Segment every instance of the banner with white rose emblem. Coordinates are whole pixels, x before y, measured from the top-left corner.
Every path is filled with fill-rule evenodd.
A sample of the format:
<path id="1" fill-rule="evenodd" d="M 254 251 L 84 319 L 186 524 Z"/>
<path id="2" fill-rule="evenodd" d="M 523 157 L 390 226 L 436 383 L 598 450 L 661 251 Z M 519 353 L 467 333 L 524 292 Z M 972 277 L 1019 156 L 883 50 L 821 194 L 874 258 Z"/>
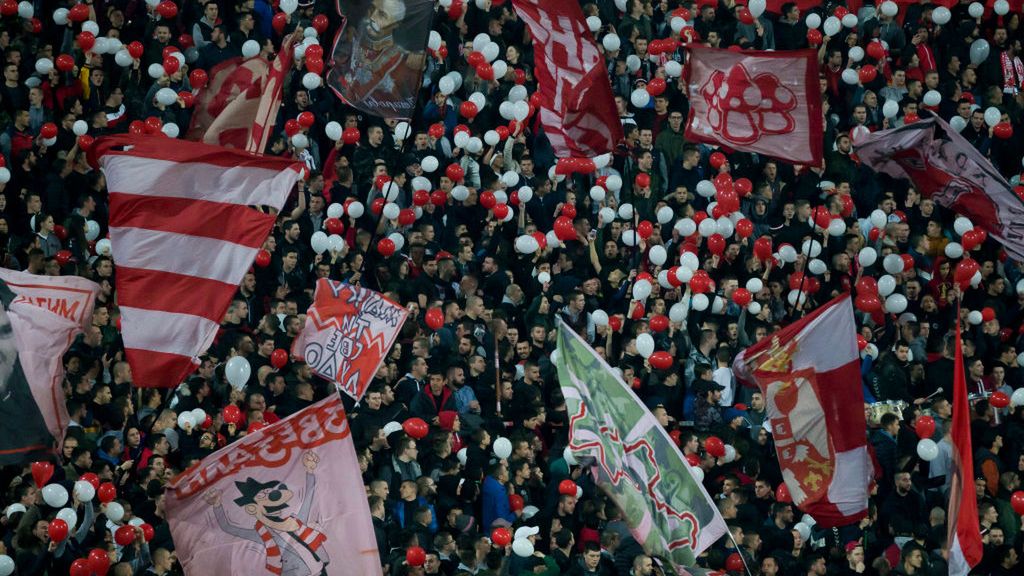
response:
<path id="1" fill-rule="evenodd" d="M 802 165 L 819 166 L 823 164 L 823 126 L 822 103 L 818 82 L 819 70 L 816 50 L 804 50 L 774 52 L 760 51 L 734 51 L 691 46 L 684 77 L 689 91 L 690 110 L 685 134 L 686 140 L 718 145 L 732 149 L 762 154 Z"/>

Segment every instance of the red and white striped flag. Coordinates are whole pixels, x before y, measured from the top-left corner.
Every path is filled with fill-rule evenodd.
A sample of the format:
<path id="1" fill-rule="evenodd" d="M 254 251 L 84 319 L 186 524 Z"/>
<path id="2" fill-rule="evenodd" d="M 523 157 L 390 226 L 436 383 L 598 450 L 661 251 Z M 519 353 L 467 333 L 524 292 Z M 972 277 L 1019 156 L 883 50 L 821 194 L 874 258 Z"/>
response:
<path id="1" fill-rule="evenodd" d="M 983 550 L 974 485 L 970 417 L 963 363 L 960 325 L 958 321 L 956 329 L 956 344 L 951 439 L 953 445 L 950 493 L 949 497 L 947 529 L 947 544 L 949 552 L 949 576 L 965 576 L 982 560 Z"/>
<path id="2" fill-rule="evenodd" d="M 557 157 L 593 158 L 611 152 L 623 137 L 621 124 L 617 114 L 604 60 L 593 39 L 578 3 L 555 0 L 517 0 L 513 5 L 518 15 L 528 26 L 535 45 L 535 76 L 538 82 L 539 108 L 537 114 Z"/>
<path id="3" fill-rule="evenodd" d="M 275 221 L 275 216 L 253 208 L 264 205 L 280 210 L 300 176 L 303 165 L 286 159 L 259 156 L 229 149 L 154 136 L 120 135 L 98 139 L 90 151 L 92 162 L 104 169 L 110 196 L 110 237 L 117 268 L 116 281 L 126 353 L 137 385 L 145 387 L 175 387 L 193 368 L 193 361 L 211 345 L 227 307 Z"/>
<path id="4" fill-rule="evenodd" d="M 866 515 L 873 468 L 868 449 L 853 309 L 848 294 L 834 299 L 811 314 L 753 345 L 737 356 L 733 366 L 741 380 L 758 385 L 766 399 L 767 412 L 783 477 L 795 504 L 824 527 L 840 526 L 857 521 Z"/>

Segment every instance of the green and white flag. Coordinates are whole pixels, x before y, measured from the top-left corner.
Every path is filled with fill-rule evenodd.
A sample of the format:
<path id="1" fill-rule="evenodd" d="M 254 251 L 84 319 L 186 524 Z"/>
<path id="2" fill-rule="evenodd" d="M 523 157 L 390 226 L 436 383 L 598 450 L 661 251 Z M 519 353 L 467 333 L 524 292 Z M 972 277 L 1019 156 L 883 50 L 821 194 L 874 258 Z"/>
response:
<path id="1" fill-rule="evenodd" d="M 688 573 L 684 568 L 693 566 L 697 556 L 728 532 L 726 524 L 702 484 L 693 477 L 688 464 L 676 445 L 641 401 L 604 360 L 570 328 L 560 321 L 555 361 L 570 420 L 570 448 L 574 457 L 582 464 L 590 464 L 597 483 L 622 510 L 633 535 L 649 554 L 661 556 L 669 561 L 678 574 Z"/>

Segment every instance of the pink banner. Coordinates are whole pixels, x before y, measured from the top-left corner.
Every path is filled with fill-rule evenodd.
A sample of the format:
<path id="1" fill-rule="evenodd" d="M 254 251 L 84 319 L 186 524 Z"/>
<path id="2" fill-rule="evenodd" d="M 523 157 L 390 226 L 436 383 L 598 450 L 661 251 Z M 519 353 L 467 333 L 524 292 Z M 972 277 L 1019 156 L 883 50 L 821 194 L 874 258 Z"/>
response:
<path id="1" fill-rule="evenodd" d="M 684 70 L 690 96 L 690 110 L 686 130 L 686 139 L 769 156 L 804 165 L 821 166 L 823 162 L 823 121 L 821 95 L 819 91 L 817 53 L 812 50 L 777 52 L 748 51 L 742 52 L 691 46 L 689 63 Z"/>
<path id="2" fill-rule="evenodd" d="M 271 426 L 259 430 L 205 458 L 199 465 L 177 476 L 168 487 L 166 505 L 169 523 L 179 559 L 186 574 L 229 574 L 295 576 L 346 574 L 373 576 L 382 573 L 372 522 L 346 415 L 338 395 L 333 395 Z"/>

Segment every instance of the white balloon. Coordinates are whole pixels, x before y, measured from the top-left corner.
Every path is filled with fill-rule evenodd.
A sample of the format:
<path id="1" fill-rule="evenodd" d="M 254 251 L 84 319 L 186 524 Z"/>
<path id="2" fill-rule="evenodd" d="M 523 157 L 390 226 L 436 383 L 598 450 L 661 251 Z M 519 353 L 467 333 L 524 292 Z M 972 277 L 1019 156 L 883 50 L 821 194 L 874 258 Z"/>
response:
<path id="1" fill-rule="evenodd" d="M 983 317 L 980 311 L 970 311 L 967 319 L 969 324 L 974 325 L 979 325 L 983 322 Z"/>
<path id="2" fill-rule="evenodd" d="M 602 25 L 600 18 L 596 16 L 590 16 L 586 18 L 587 26 L 591 33 L 595 33 L 599 31 Z"/>
<path id="3" fill-rule="evenodd" d="M 180 429 L 185 430 L 194 428 L 196 424 L 195 420 L 191 413 L 192 412 L 184 412 L 179 414 L 177 420 L 177 425 Z"/>
<path id="4" fill-rule="evenodd" d="M 947 24 L 950 20 L 951 16 L 951 12 L 948 8 L 941 6 L 937 6 L 932 12 L 932 19 L 934 23 L 941 26 Z"/>
<path id="5" fill-rule="evenodd" d="M 825 273 L 827 269 L 825 262 L 819 259 L 815 258 L 808 263 L 808 268 L 811 273 L 815 275 L 821 275 Z"/>
<path id="6" fill-rule="evenodd" d="M 533 199 L 534 194 L 532 188 L 528 186 L 521 186 L 518 191 L 518 196 L 521 203 L 526 203 Z"/>
<path id="7" fill-rule="evenodd" d="M 817 29 L 822 23 L 821 17 L 816 13 L 811 13 L 806 16 L 805 21 L 805 25 L 810 29 Z"/>
<path id="8" fill-rule="evenodd" d="M 960 258 L 963 254 L 963 249 L 962 245 L 956 242 L 950 242 L 945 245 L 944 252 L 947 257 L 955 259 Z"/>
<path id="9" fill-rule="evenodd" d="M 596 326 L 607 326 L 609 322 L 609 316 L 604 310 L 598 309 L 591 313 L 591 319 Z"/>
<path id="10" fill-rule="evenodd" d="M 650 357 L 655 350 L 655 343 L 652 336 L 647 333 L 641 333 L 636 338 L 636 344 L 637 352 L 645 359 Z"/>
<path id="11" fill-rule="evenodd" d="M 904 271 L 904 260 L 897 254 L 889 254 L 883 258 L 883 268 L 890 274 L 898 274 Z"/>
<path id="12" fill-rule="evenodd" d="M 85 234 L 87 241 L 91 242 L 97 239 L 99 235 L 100 231 L 100 226 L 96 221 L 92 220 L 87 220 L 85 226 Z"/>
<path id="13" fill-rule="evenodd" d="M 561 243 L 554 231 L 555 230 L 551 230 L 546 233 L 545 237 L 547 242 L 547 246 L 553 249 L 561 246 Z"/>
<path id="14" fill-rule="evenodd" d="M 709 298 L 704 294 L 695 294 L 691 299 L 691 306 L 694 310 L 699 311 L 703 311 L 707 309 L 710 304 Z"/>
<path id="15" fill-rule="evenodd" d="M 664 247 L 660 245 L 652 246 L 648 253 L 648 258 L 654 265 L 659 266 L 663 265 L 667 259 L 667 253 Z"/>
<path id="16" fill-rule="evenodd" d="M 340 235 L 336 234 L 332 234 L 328 236 L 328 250 L 332 252 L 339 252 L 343 249 L 344 245 L 344 240 Z"/>
<path id="17" fill-rule="evenodd" d="M 465 467 L 468 457 L 468 452 L 467 448 L 463 447 L 457 453 L 457 457 L 460 463 Z"/>
<path id="18" fill-rule="evenodd" d="M 842 80 L 847 84 L 851 85 L 855 85 L 859 83 L 859 76 L 857 71 L 851 68 L 846 68 L 848 69 L 844 69 L 841 75 Z"/>
<path id="19" fill-rule="evenodd" d="M 801 306 L 806 302 L 807 292 L 798 289 L 796 290 L 790 290 L 787 296 L 787 300 L 791 306 L 797 306 L 798 299 Z"/>
<path id="20" fill-rule="evenodd" d="M 895 291 L 896 285 L 896 280 L 892 275 L 886 274 L 878 278 L 877 284 L 879 295 L 887 297 Z"/>
<path id="21" fill-rule="evenodd" d="M 669 313 L 669 317 L 672 322 L 677 323 L 682 322 L 686 317 L 687 312 L 685 303 L 677 302 L 670 307 Z"/>
<path id="22" fill-rule="evenodd" d="M 950 119 L 949 123 L 951 127 L 957 132 L 961 132 L 966 127 L 967 123 L 961 116 L 955 115 Z"/>
<path id="23" fill-rule="evenodd" d="M 56 515 L 56 518 L 64 520 L 68 527 L 69 533 L 73 532 L 78 522 L 78 516 L 74 509 L 66 507 L 61 509 Z"/>
<path id="24" fill-rule="evenodd" d="M 623 203 L 619 208 L 617 213 L 619 218 L 625 220 L 632 220 L 634 215 L 634 210 L 632 204 L 628 203 Z"/>
<path id="25" fill-rule="evenodd" d="M 116 524 L 119 524 L 123 518 L 125 512 L 122 505 L 117 502 L 110 502 L 106 505 L 105 514 L 108 519 Z"/>
<path id="26" fill-rule="evenodd" d="M 894 17 L 898 12 L 898 4 L 891 0 L 886 0 L 880 5 L 880 9 L 883 15 L 890 17 Z"/>
<path id="27" fill-rule="evenodd" d="M 696 190 L 699 195 L 706 198 L 709 198 L 715 195 L 716 192 L 714 184 L 709 180 L 702 180 L 697 183 Z"/>
<path id="28" fill-rule="evenodd" d="M 89 502 L 95 497 L 95 489 L 92 484 L 86 481 L 80 480 L 75 482 L 73 489 L 75 497 L 81 502 Z"/>
<path id="29" fill-rule="evenodd" d="M 453 93 L 455 89 L 455 83 L 451 77 L 445 76 L 438 81 L 438 88 L 441 93 L 445 95 L 449 95 Z"/>
<path id="30" fill-rule="evenodd" d="M 0 167 L 0 184 L 7 183 L 10 179 L 11 175 L 9 169 L 6 167 Z"/>
<path id="31" fill-rule="evenodd" d="M 788 244 L 782 244 L 779 248 L 778 253 L 782 261 L 788 263 L 792 263 L 796 261 L 798 255 L 795 248 Z"/>
<path id="32" fill-rule="evenodd" d="M 129 66 L 133 63 L 133 59 L 127 49 L 123 48 L 115 53 L 115 63 L 121 67 L 125 67 Z"/>
<path id="33" fill-rule="evenodd" d="M 388 235 L 388 238 L 391 239 L 395 246 L 396 251 L 400 251 L 404 247 L 405 239 L 403 235 L 397 232 L 395 232 Z"/>
<path id="34" fill-rule="evenodd" d="M 36 71 L 41 75 L 47 75 L 53 69 L 54 65 L 52 60 L 48 58 L 41 58 L 36 61 L 35 66 Z"/>
<path id="35" fill-rule="evenodd" d="M 605 35 L 602 39 L 602 45 L 606 51 L 610 52 L 614 52 L 618 51 L 621 46 L 621 40 L 617 34 L 610 33 Z"/>
<path id="36" fill-rule="evenodd" d="M 984 7 L 981 3 L 977 2 L 972 2 L 968 7 L 968 11 L 969 15 L 973 18 L 979 18 L 983 16 L 984 12 Z"/>
<path id="37" fill-rule="evenodd" d="M 508 438 L 500 437 L 493 442 L 493 453 L 500 459 L 506 459 L 512 454 L 512 446 L 511 442 Z"/>
<path id="38" fill-rule="evenodd" d="M 847 28 L 855 28 L 858 23 L 858 19 L 856 15 L 857 14 L 849 13 L 844 15 L 841 21 L 842 25 Z"/>
<path id="39" fill-rule="evenodd" d="M 435 51 L 441 47 L 442 39 L 440 35 L 437 31 L 431 30 L 429 35 L 428 42 L 428 49 Z"/>
<path id="40" fill-rule="evenodd" d="M 95 21 L 89 20 L 82 23 L 81 28 L 82 31 L 90 32 L 95 36 L 99 37 L 99 26 Z"/>
<path id="41" fill-rule="evenodd" d="M 1024 406 L 1024 388 L 1019 388 L 1014 390 L 1011 396 L 1011 405 L 1015 407 Z M 1018 356 L 1018 363 L 1020 366 L 1020 356 Z M 1020 354 L 1024 357 L 1024 351 Z"/>
<path id="42" fill-rule="evenodd" d="M 968 218 L 960 216 L 955 219 L 954 224 L 954 230 L 958 235 L 962 236 L 966 233 L 974 228 L 972 221 Z"/>
<path id="43" fill-rule="evenodd" d="M 760 292 L 763 288 L 763 283 L 761 279 L 756 277 L 753 277 L 747 280 L 745 287 L 748 291 L 755 295 Z"/>
<path id="44" fill-rule="evenodd" d="M 702 483 L 704 478 L 704 473 L 703 469 L 698 466 L 696 467 L 689 467 L 690 473 L 694 479 L 698 484 Z"/>
<path id="45" fill-rule="evenodd" d="M 651 294 L 652 286 L 648 280 L 639 280 L 634 283 L 632 291 L 634 299 L 639 300 L 644 300 Z"/>
<path id="46" fill-rule="evenodd" d="M 816 240 L 807 239 L 802 244 L 801 249 L 801 253 L 810 256 L 811 258 L 815 258 L 821 253 L 822 247 L 820 243 Z"/>
<path id="47" fill-rule="evenodd" d="M 53 14 L 53 19 L 55 23 L 59 26 L 63 26 L 67 24 L 68 20 L 68 16 L 69 10 L 65 8 L 57 8 Z M 3 576 L 1 572 L 0 576 Z"/>
<path id="48" fill-rule="evenodd" d="M 854 46 L 849 49 L 848 54 L 851 61 L 857 62 L 861 61 L 865 57 L 865 53 L 863 48 L 859 46 Z"/>
<path id="49" fill-rule="evenodd" d="M 828 232 L 830 236 L 837 237 L 842 236 L 846 231 L 847 227 L 845 221 L 841 218 L 833 218 L 830 222 L 828 228 Z"/>
<path id="50" fill-rule="evenodd" d="M 236 389 L 240 389 L 244 387 L 249 380 L 251 375 L 251 366 L 247 359 L 241 356 L 234 356 L 227 361 L 225 368 L 225 376 L 230 384 Z"/>
<path id="51" fill-rule="evenodd" d="M 674 213 L 672 209 L 668 206 L 662 206 L 656 213 L 656 219 L 659 224 L 666 224 L 671 221 L 674 217 Z"/>
<path id="52" fill-rule="evenodd" d="M 518 556 L 524 558 L 528 558 L 534 554 L 534 545 L 529 539 L 525 538 L 515 539 L 512 545 L 513 552 Z"/>
<path id="53" fill-rule="evenodd" d="M 52 508 L 61 508 L 65 506 L 68 500 L 68 493 L 66 488 L 60 484 L 55 483 L 53 484 L 48 484 L 42 488 L 42 496 L 45 503 Z"/>
<path id="54" fill-rule="evenodd" d="M 811 529 L 808 525 L 803 522 L 799 522 L 794 526 L 794 530 L 798 531 L 802 540 L 805 542 L 807 542 L 811 534 Z"/>
<path id="55" fill-rule="evenodd" d="M 691 280 L 694 272 L 693 269 L 683 266 L 679 266 L 676 271 L 676 277 L 679 282 L 684 283 L 689 283 Z"/>
<path id="56" fill-rule="evenodd" d="M 591 198 L 594 202 L 600 203 L 604 201 L 606 197 L 606 193 L 604 189 L 600 186 L 596 185 L 590 188 L 589 194 Z"/>
<path id="57" fill-rule="evenodd" d="M 898 103 L 894 100 L 887 100 L 883 105 L 882 109 L 884 117 L 890 119 L 896 117 L 899 111 L 899 107 Z"/>
<path id="58" fill-rule="evenodd" d="M 637 108 L 643 108 L 647 106 L 650 101 L 650 94 L 644 88 L 638 88 L 633 90 L 630 96 L 630 101 L 633 106 Z"/>
<path id="59" fill-rule="evenodd" d="M 539 249 L 539 245 L 537 241 L 533 236 L 526 234 L 516 237 L 515 248 L 518 253 L 527 254 L 533 254 Z"/>
<path id="60" fill-rule="evenodd" d="M 83 120 L 76 120 L 73 125 L 72 130 L 75 136 L 80 136 L 86 134 L 88 131 L 88 124 Z"/>
<path id="61" fill-rule="evenodd" d="M 1007 0 L 996 0 L 993 7 L 996 14 L 1002 16 L 1007 14 L 1009 10 L 1009 4 Z"/>
<path id="62" fill-rule="evenodd" d="M 692 219 L 688 217 L 679 220 L 675 225 L 675 229 L 678 230 L 681 236 L 688 237 L 694 234 L 697 230 L 697 223 Z"/>
<path id="63" fill-rule="evenodd" d="M 608 191 L 614 192 L 618 192 L 621 188 L 623 183 L 621 177 L 617 174 L 613 174 L 608 176 L 606 180 L 605 185 Z"/>
<path id="64" fill-rule="evenodd" d="M 665 72 L 668 77 L 673 78 L 677 78 L 681 76 L 682 70 L 682 66 L 680 63 L 673 60 L 668 60 L 664 65 Z"/>
<path id="65" fill-rule="evenodd" d="M 887 297 L 885 301 L 885 308 L 888 313 L 895 314 L 899 314 L 905 311 L 908 303 L 907 299 L 903 294 L 895 293 Z"/>
<path id="66" fill-rule="evenodd" d="M 364 215 L 365 209 L 364 205 L 358 201 L 354 201 L 348 205 L 347 212 L 348 210 L 348 215 L 352 218 L 357 219 Z"/>
<path id="67" fill-rule="evenodd" d="M 754 18 L 758 18 L 765 11 L 766 7 L 766 0 L 750 0 L 747 5 L 749 10 L 751 14 Z"/>
<path id="68" fill-rule="evenodd" d="M 155 95 L 157 102 L 165 106 L 169 106 L 175 103 L 178 97 L 176 92 L 173 89 L 165 87 L 158 90 Z"/>
<path id="69" fill-rule="evenodd" d="M 303 87 L 309 90 L 314 90 L 320 87 L 321 83 L 321 77 L 317 74 L 313 72 L 308 72 L 303 75 L 302 80 Z M 253 42 L 251 39 L 250 41 L 247 42 Z"/>
<path id="70" fill-rule="evenodd" d="M 563 458 L 567 465 L 571 466 L 578 465 L 578 461 L 575 457 L 570 446 L 566 446 L 563 451 Z M 557 348 L 554 352 L 558 352 Z"/>
<path id="71" fill-rule="evenodd" d="M 879 229 L 884 228 L 888 220 L 888 217 L 886 213 L 880 209 L 875 209 L 870 215 L 869 220 L 873 228 L 877 228 Z"/>
<path id="72" fill-rule="evenodd" d="M 427 173 L 432 173 L 437 170 L 438 166 L 438 161 L 436 157 L 432 155 L 428 156 L 425 156 L 421 161 L 420 165 L 422 170 Z"/>
<path id="73" fill-rule="evenodd" d="M 687 250 L 680 257 L 680 265 L 692 272 L 696 270 L 700 265 L 699 260 L 696 254 Z"/>
<path id="74" fill-rule="evenodd" d="M 833 37 L 840 31 L 842 24 L 840 20 L 834 16 L 830 16 L 826 18 L 823 24 L 823 30 L 825 35 L 829 37 Z"/>
<path id="75" fill-rule="evenodd" d="M 985 122 L 989 127 L 993 127 L 1000 123 L 1001 118 L 1001 114 L 998 108 L 991 106 L 985 110 L 984 114 L 984 118 Z"/>
<path id="76" fill-rule="evenodd" d="M 635 73 L 639 69 L 642 64 L 642 62 L 640 58 L 634 54 L 630 54 L 632 55 L 627 56 L 626 61 L 627 70 L 631 73 Z"/>
<path id="77" fill-rule="evenodd" d="M 863 247 L 858 254 L 858 261 L 862 267 L 870 267 L 877 261 L 877 253 L 873 247 Z"/>
<path id="78" fill-rule="evenodd" d="M 295 148 L 299 150 L 303 150 L 308 147 L 309 143 L 308 137 L 303 133 L 296 133 L 290 138 L 291 145 Z"/>
<path id="79" fill-rule="evenodd" d="M 917 453 L 920 458 L 925 461 L 932 461 L 938 456 L 939 452 L 937 444 L 930 438 L 920 439 L 917 445 Z"/>
<path id="80" fill-rule="evenodd" d="M 154 79 L 158 79 L 162 77 L 165 73 L 164 69 L 162 64 L 157 63 L 153 63 L 148 66 L 147 71 L 150 77 Z"/>
<path id="81" fill-rule="evenodd" d="M 298 5 L 298 0 L 280 0 L 279 5 L 280 9 L 286 14 L 291 14 L 297 9 Z"/>
<path id="82" fill-rule="evenodd" d="M 706 218 L 702 220 L 698 226 L 698 231 L 702 237 L 709 237 L 717 233 L 717 221 L 710 218 Z"/>
<path id="83" fill-rule="evenodd" d="M 334 121 L 329 121 L 325 126 L 325 133 L 329 139 L 336 142 L 341 139 L 343 131 L 342 126 L 338 122 Z"/>
<path id="84" fill-rule="evenodd" d="M 922 101 L 927 106 L 938 106 L 941 101 L 941 94 L 936 90 L 930 90 L 924 94 Z"/>

